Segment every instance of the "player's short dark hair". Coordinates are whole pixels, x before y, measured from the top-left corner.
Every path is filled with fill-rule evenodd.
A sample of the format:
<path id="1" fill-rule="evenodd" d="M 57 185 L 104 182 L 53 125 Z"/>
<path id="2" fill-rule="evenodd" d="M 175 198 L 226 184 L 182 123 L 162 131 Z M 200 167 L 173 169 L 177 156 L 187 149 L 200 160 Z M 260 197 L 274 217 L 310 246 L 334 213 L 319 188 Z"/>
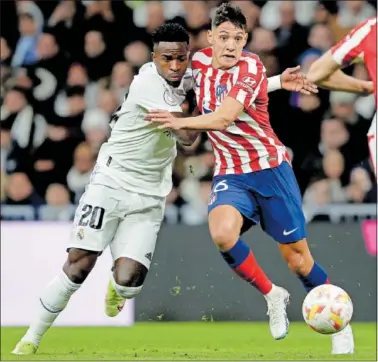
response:
<path id="1" fill-rule="evenodd" d="M 166 23 L 159 26 L 152 35 L 152 40 L 154 45 L 163 42 L 184 42 L 189 44 L 189 35 L 185 28 L 181 25 L 177 23 Z"/>
<path id="2" fill-rule="evenodd" d="M 239 7 L 230 3 L 226 2 L 219 6 L 216 10 L 215 14 L 212 21 L 212 26 L 217 27 L 222 24 L 226 22 L 230 22 L 240 29 L 246 30 L 246 25 L 247 23 L 246 18 Z"/>

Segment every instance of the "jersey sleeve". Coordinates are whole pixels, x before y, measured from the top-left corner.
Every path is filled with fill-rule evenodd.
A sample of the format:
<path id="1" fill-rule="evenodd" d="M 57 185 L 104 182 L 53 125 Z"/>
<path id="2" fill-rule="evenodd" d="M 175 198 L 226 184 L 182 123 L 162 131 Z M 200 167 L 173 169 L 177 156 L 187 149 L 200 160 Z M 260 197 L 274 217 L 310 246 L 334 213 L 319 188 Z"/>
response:
<path id="1" fill-rule="evenodd" d="M 365 43 L 364 41 L 369 34 L 372 29 L 372 25 L 374 25 L 374 19 L 370 18 L 358 25 L 348 34 L 340 41 L 335 45 L 331 49 L 332 57 L 337 64 L 344 66 L 350 65 L 352 62 L 357 61 L 360 56 L 363 56 Z"/>
<path id="2" fill-rule="evenodd" d="M 183 78 L 183 89 L 185 93 L 186 93 L 194 89 L 194 83 L 193 72 L 191 68 L 188 68 Z"/>
<path id="3" fill-rule="evenodd" d="M 179 101 L 163 83 L 159 77 L 154 75 L 147 76 L 140 76 L 135 78 L 130 88 L 129 97 L 132 96 L 136 104 L 147 111 L 155 109 L 164 110 L 171 112 L 182 112 L 182 109 L 179 103 Z"/>
<path id="4" fill-rule="evenodd" d="M 253 59 L 249 59 L 240 65 L 239 73 L 237 77 L 236 81 L 228 94 L 228 96 L 233 98 L 240 102 L 246 109 L 253 103 L 257 96 L 260 90 L 261 84 L 264 78 L 263 68 L 257 66 L 257 61 Z"/>

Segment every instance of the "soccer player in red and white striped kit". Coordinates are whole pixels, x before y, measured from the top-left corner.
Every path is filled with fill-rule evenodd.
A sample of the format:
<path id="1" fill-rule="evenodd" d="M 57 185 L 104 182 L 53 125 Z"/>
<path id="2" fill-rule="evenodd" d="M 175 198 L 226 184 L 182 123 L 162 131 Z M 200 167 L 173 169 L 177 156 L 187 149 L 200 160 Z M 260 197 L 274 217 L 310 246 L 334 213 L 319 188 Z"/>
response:
<path id="1" fill-rule="evenodd" d="M 307 74 L 308 79 L 326 88 L 340 91 L 344 91 L 356 93 L 374 92 L 376 105 L 377 105 L 377 17 L 370 17 L 355 27 L 339 42 L 330 50 L 312 64 Z M 378 175 L 377 170 L 377 113 L 375 113 L 367 136 L 372 166 L 376 176 Z M 346 76 L 341 70 L 341 68 L 360 61 L 365 63 L 371 82 L 362 82 L 354 78 Z"/>
<path id="2" fill-rule="evenodd" d="M 298 277 L 307 291 L 329 282 L 327 272 L 313 259 L 307 243 L 306 223 L 302 208 L 302 200 L 286 148 L 277 137 L 270 124 L 268 110 L 268 93 L 274 85 L 267 80 L 264 66 L 257 55 L 243 50 L 247 42 L 246 19 L 239 8 L 229 3 L 224 3 L 216 10 L 208 36 L 211 46 L 194 54 L 192 65 L 197 103 L 201 116 L 179 119 L 166 111 L 152 110 L 146 119 L 160 124 L 160 128 L 206 131 L 213 147 L 216 163 L 211 195 L 209 199 L 209 228 L 213 240 L 227 264 L 243 279 L 255 287 L 267 300 L 271 334 L 276 339 L 284 339 L 288 332 L 289 323 L 286 312 L 289 294 L 284 288 L 274 285 L 258 264 L 250 248 L 240 239 L 240 235 L 259 222 L 264 231 L 277 242 L 282 255 L 289 267 Z M 342 331 L 332 335 L 332 354 L 349 354 L 354 352 L 353 330 L 349 326 Z M 281 85 L 278 79 L 277 89 Z"/>

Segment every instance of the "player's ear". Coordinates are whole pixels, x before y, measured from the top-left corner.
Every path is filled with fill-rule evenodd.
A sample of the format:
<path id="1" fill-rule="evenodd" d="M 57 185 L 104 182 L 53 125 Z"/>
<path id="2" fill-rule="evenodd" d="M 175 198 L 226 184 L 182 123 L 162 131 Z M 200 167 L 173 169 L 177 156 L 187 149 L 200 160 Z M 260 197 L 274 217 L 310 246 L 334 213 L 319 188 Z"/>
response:
<path id="1" fill-rule="evenodd" d="M 213 34 L 212 30 L 208 30 L 207 33 L 207 39 L 210 45 L 213 45 Z"/>
<path id="2" fill-rule="evenodd" d="M 151 57 L 152 61 L 155 61 L 156 57 L 155 53 L 153 52 L 151 52 Z"/>
<path id="3" fill-rule="evenodd" d="M 248 39 L 248 33 L 246 32 L 244 36 L 243 42 L 244 44 L 243 45 L 243 49 L 247 43 Z"/>

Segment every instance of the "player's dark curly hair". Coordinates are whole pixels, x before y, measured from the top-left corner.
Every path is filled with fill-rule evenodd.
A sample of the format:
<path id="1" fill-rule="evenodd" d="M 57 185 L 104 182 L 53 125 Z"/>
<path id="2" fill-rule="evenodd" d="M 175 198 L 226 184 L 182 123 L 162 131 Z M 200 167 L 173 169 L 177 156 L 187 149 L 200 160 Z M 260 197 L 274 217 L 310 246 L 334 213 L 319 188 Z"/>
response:
<path id="1" fill-rule="evenodd" d="M 166 23 L 159 26 L 152 35 L 153 44 L 158 44 L 161 42 L 184 42 L 189 44 L 189 35 L 183 26 L 177 23 Z"/>
<path id="2" fill-rule="evenodd" d="M 225 22 L 230 22 L 239 28 L 246 30 L 246 25 L 247 23 L 246 18 L 239 7 L 230 3 L 226 2 L 220 5 L 216 10 L 215 14 L 212 21 L 212 26 L 217 27 Z"/>

